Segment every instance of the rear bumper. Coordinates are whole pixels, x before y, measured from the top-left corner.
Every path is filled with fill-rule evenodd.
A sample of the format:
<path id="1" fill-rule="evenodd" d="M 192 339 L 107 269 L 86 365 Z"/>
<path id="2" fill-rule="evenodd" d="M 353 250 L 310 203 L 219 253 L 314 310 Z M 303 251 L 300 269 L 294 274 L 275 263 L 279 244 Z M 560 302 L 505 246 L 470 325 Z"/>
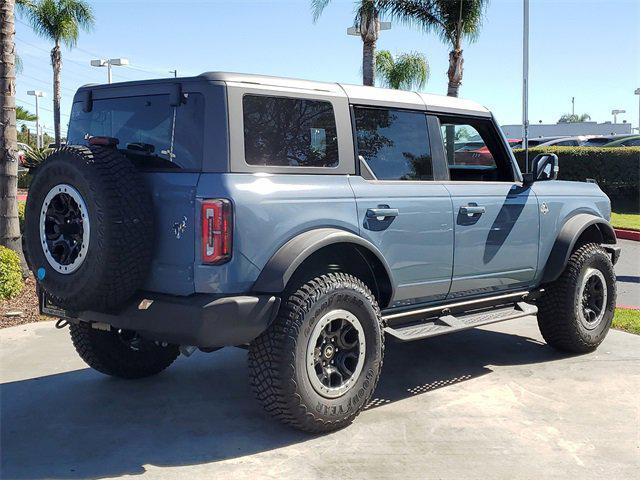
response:
<path id="1" fill-rule="evenodd" d="M 252 341 L 266 329 L 278 311 L 280 298 L 270 295 L 220 297 L 219 295 L 197 294 L 186 297 L 178 297 L 166 295 L 154 295 L 141 293 L 135 297 L 118 313 L 106 313 L 87 311 L 75 313 L 65 312 L 63 316 L 70 321 L 83 321 L 104 323 L 116 328 L 134 330 L 146 338 L 182 345 L 191 345 L 201 347 L 217 347 L 241 345 Z"/>

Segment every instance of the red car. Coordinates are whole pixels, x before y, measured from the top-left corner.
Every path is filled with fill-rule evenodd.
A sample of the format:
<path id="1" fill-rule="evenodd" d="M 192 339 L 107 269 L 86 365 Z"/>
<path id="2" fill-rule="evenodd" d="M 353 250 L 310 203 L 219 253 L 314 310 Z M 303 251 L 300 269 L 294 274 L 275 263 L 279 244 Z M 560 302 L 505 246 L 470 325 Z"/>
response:
<path id="1" fill-rule="evenodd" d="M 455 154 L 455 164 L 460 165 L 469 165 L 492 166 L 496 165 L 487 146 L 481 141 L 472 141 L 462 145 L 461 147 L 456 149 Z M 521 145 L 521 139 L 506 139 L 511 148 L 519 148 Z"/>

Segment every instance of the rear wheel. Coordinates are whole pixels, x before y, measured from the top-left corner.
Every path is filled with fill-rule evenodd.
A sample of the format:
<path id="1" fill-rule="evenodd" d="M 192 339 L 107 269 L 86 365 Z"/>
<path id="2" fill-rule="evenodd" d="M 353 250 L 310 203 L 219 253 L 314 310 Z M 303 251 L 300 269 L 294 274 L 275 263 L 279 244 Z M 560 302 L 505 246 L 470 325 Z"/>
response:
<path id="1" fill-rule="evenodd" d="M 141 338 L 133 331 L 112 329 L 109 331 L 99 330 L 92 327 L 89 323 L 82 322 L 70 325 L 70 332 L 73 344 L 80 357 L 92 368 L 104 374 L 129 379 L 141 378 L 154 375 L 162 371 L 172 364 L 179 354 L 179 348 L 174 345 L 163 345 Z"/>
<path id="2" fill-rule="evenodd" d="M 591 243 L 583 246 L 573 252 L 563 273 L 558 279 L 545 287 L 545 292 L 538 302 L 538 323 L 542 334 L 547 343 L 559 350 L 576 353 L 582 353 L 594 350 L 604 339 L 611 325 L 614 313 L 616 298 L 616 279 L 612 263 L 608 254 L 600 245 Z"/>
<path id="3" fill-rule="evenodd" d="M 250 377 L 255 394 L 268 412 L 281 421 L 302 430 L 313 432 L 325 432 L 344 427 L 354 419 L 370 399 L 377 383 L 382 365 L 384 346 L 380 311 L 375 299 L 367 287 L 358 278 L 342 273 L 332 273 L 318 277 L 303 284 L 285 299 L 277 318 L 267 330 L 251 344 L 249 356 Z"/>

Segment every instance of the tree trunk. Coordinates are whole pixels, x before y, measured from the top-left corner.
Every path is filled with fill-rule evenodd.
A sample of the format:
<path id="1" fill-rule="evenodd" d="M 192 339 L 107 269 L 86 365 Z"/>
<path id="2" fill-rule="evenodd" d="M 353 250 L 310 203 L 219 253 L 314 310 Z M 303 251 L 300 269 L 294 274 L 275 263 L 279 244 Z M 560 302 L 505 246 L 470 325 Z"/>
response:
<path id="1" fill-rule="evenodd" d="M 463 72 L 463 52 L 461 48 L 456 48 L 449 53 L 449 68 L 447 73 L 449 81 L 448 82 L 447 96 L 458 97 L 460 86 L 462 82 Z"/>
<path id="2" fill-rule="evenodd" d="M 59 147 L 61 138 L 60 129 L 60 111 L 61 87 L 60 76 L 62 64 L 61 50 L 59 41 L 56 41 L 54 47 L 51 52 L 51 62 L 53 70 L 53 103 L 55 142 L 56 147 Z"/>
<path id="3" fill-rule="evenodd" d="M 15 47 L 14 0 L 2 0 L 0 7 L 0 152 L 0 245 L 7 247 L 17 252 L 20 258 L 24 274 L 27 270 L 22 250 L 21 234 L 19 226 L 17 202 L 17 139 L 15 97 Z"/>
<path id="4" fill-rule="evenodd" d="M 374 86 L 375 80 L 375 57 L 376 41 L 363 41 L 363 85 L 370 86 Z"/>

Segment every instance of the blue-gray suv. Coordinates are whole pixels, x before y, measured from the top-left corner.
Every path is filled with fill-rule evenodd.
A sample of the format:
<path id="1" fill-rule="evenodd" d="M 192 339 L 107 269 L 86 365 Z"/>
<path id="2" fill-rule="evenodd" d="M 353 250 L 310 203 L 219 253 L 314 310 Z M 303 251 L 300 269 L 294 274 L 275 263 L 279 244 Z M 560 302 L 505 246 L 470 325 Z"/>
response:
<path id="1" fill-rule="evenodd" d="M 370 400 L 381 372 L 385 335 L 404 341 L 416 340 L 537 313 L 541 334 L 550 345 L 567 352 L 590 352 L 602 342 L 612 322 L 616 293 L 613 265 L 620 254 L 609 220 L 611 203 L 596 184 L 557 181 L 558 163 L 555 155 L 540 155 L 531 161 L 531 173 L 522 174 L 491 112 L 472 101 L 419 93 L 261 76 L 215 72 L 194 77 L 84 86 L 74 96 L 66 146 L 54 151 L 35 173 L 27 201 L 26 244 L 30 266 L 38 281 L 41 310 L 70 325 L 71 339 L 81 357 L 100 373 L 137 379 L 161 372 L 182 354 L 233 346 L 248 347 L 252 388 L 268 412 L 290 425 L 313 433 L 347 426 Z"/>

